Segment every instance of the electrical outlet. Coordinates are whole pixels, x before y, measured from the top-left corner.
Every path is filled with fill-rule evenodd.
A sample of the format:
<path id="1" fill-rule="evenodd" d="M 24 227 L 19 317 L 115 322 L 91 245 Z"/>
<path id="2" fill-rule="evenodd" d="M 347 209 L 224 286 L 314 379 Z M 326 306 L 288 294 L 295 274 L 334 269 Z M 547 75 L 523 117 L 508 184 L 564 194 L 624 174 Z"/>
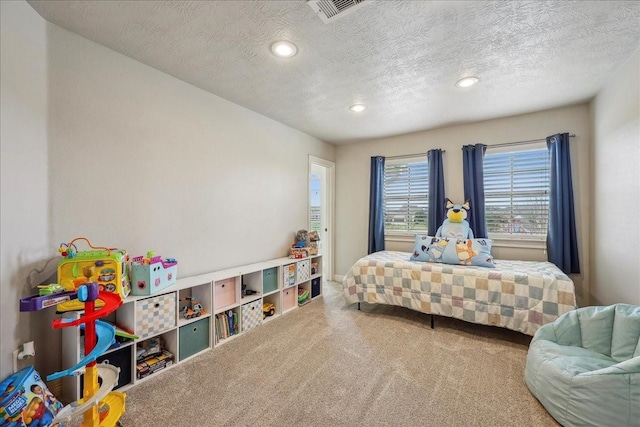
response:
<path id="1" fill-rule="evenodd" d="M 29 364 L 33 364 L 33 360 L 27 360 L 35 357 L 35 351 L 34 342 L 30 341 L 23 344 L 22 348 L 19 348 L 13 351 L 13 371 L 14 373 L 21 369 Z"/>

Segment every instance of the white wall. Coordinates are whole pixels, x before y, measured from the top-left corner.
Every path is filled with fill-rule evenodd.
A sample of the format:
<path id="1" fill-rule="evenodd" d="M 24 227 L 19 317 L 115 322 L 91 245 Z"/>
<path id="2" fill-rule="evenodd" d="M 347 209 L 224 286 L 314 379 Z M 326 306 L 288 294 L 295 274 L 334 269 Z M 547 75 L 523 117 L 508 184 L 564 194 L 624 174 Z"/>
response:
<path id="1" fill-rule="evenodd" d="M 0 6 L 1 29 L 0 40 L 1 44 L 0 95 L 1 220 L 0 333 L 0 381 L 12 371 L 12 351 L 30 338 L 29 329 L 32 316 L 19 312 L 19 298 L 29 295 L 28 277 L 35 278 L 39 275 L 31 270 L 42 266 L 38 262 L 50 253 L 48 218 L 49 212 L 46 120 L 47 116 L 46 94 L 47 90 L 45 21 L 25 2 L 11 2 L 1 1 Z M 46 350 L 41 347 L 35 350 Z"/>
<path id="2" fill-rule="evenodd" d="M 18 339 L 36 338 L 36 346 L 50 356 L 35 363 L 43 375 L 60 368 L 60 340 L 49 324 L 53 313 L 15 314 L 19 289 L 23 288 L 25 267 L 42 266 L 57 253 L 57 244 L 85 235 L 96 245 L 123 248 L 135 256 L 151 251 L 177 258 L 179 278 L 286 255 L 297 229 L 307 228 L 308 155 L 335 161 L 335 147 L 201 90 L 44 21 L 26 3 L 2 3 L 2 151 L 2 276 L 2 376 L 10 372 L 10 352 Z M 5 128 L 5 115 L 13 114 L 11 107 L 5 112 L 5 98 L 8 105 L 29 104 L 31 111 L 18 111 L 9 120 L 17 122 Z M 17 75 L 5 85 L 5 63 L 20 60 L 7 69 Z M 26 55 L 35 43 L 38 52 Z M 11 307 L 5 319 L 5 304 Z M 88 248 L 79 242 L 79 250 Z"/>
<path id="3" fill-rule="evenodd" d="M 150 250 L 179 259 L 179 275 L 184 276 L 284 256 L 297 230 L 307 227 L 308 154 L 334 160 L 333 146 L 229 102 L 51 24 L 49 33 L 50 73 L 50 107 L 49 111 L 51 158 L 52 234 L 55 242 L 67 241 L 76 236 L 86 236 L 95 244 L 126 248 L 132 255 L 141 255 Z"/>
<path id="4" fill-rule="evenodd" d="M 577 137 L 571 139 L 572 163 L 581 267 L 582 274 L 571 276 L 576 285 L 576 293 L 580 306 L 587 303 L 589 280 L 589 178 L 590 130 L 588 105 L 575 106 L 504 118 L 425 131 L 337 147 L 336 179 L 337 183 L 336 206 L 337 227 L 336 274 L 345 274 L 352 264 L 367 253 L 370 157 L 376 155 L 390 156 L 419 153 L 424 153 L 433 148 L 446 149 L 443 162 L 446 196 L 455 201 L 463 201 L 462 146 L 466 144 L 482 143 L 493 144 L 542 138 L 561 132 L 575 133 Z M 518 247 L 495 247 L 492 252 L 496 258 L 534 260 L 547 260 L 544 249 L 530 249 Z M 413 251 L 413 241 L 399 242 L 386 242 L 386 248 L 390 250 Z"/>
<path id="5" fill-rule="evenodd" d="M 593 282 L 591 297 L 593 305 L 605 305 L 622 302 L 640 305 L 640 236 L 640 50 L 638 50 L 610 80 L 591 103 L 591 113 L 593 126 L 592 185 L 592 256 L 591 263 Z"/>

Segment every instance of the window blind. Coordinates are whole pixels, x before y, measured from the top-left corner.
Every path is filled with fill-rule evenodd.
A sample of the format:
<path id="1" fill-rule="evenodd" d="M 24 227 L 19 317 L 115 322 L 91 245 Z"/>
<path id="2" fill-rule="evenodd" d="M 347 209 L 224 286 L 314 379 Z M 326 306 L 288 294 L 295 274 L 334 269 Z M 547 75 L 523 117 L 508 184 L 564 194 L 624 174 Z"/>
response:
<path id="1" fill-rule="evenodd" d="M 421 232 L 426 232 L 428 227 L 428 162 L 423 156 L 418 159 L 386 160 L 384 175 L 384 204 L 385 234 L 399 234 Z"/>
<path id="2" fill-rule="evenodd" d="M 485 208 L 489 235 L 503 235 L 544 238 L 547 234 L 549 207 L 549 189 L 550 169 L 548 149 L 544 148 L 509 152 L 487 153 L 484 158 Z"/>

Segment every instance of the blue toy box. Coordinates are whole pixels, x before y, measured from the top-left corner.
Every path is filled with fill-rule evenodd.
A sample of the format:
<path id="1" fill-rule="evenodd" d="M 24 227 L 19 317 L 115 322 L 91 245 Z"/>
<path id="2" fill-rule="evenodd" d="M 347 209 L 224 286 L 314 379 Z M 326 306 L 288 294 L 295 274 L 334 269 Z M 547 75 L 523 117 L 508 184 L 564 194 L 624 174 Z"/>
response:
<path id="1" fill-rule="evenodd" d="M 131 294 L 138 296 L 148 296 L 160 291 L 176 283 L 177 275 L 177 261 L 173 258 L 163 259 L 159 256 L 146 257 L 139 256 L 132 259 L 131 270 L 132 277 L 131 284 Z"/>
<path id="2" fill-rule="evenodd" d="M 35 369 L 31 366 L 13 374 L 0 383 L 0 425 L 10 427 L 38 427 L 51 426 L 55 415 L 64 407 L 50 392 Z"/>

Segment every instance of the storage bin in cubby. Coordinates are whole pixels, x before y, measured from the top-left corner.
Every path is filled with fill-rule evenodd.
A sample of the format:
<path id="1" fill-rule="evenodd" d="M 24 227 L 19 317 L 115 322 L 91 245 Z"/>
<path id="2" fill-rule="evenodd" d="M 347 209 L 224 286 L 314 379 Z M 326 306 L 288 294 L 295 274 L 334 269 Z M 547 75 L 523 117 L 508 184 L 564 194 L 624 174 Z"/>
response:
<path id="1" fill-rule="evenodd" d="M 319 295 L 320 295 L 321 291 L 321 278 L 319 277 L 317 278 L 312 279 L 311 284 L 311 297 L 314 298 Z"/>
<path id="2" fill-rule="evenodd" d="M 170 293 L 139 300 L 135 302 L 136 319 L 135 328 L 135 333 L 141 339 L 161 333 L 176 326 L 176 297 L 175 293 Z"/>
<path id="3" fill-rule="evenodd" d="M 210 347 L 210 316 L 191 323 L 190 323 L 179 328 L 179 360 L 183 360 L 200 352 Z"/>
<path id="4" fill-rule="evenodd" d="M 282 266 L 283 285 L 285 288 L 289 286 L 295 286 L 296 282 L 296 265 L 297 264 L 293 263 Z"/>
<path id="5" fill-rule="evenodd" d="M 236 304 L 237 300 L 236 283 L 236 278 L 229 278 L 215 282 L 214 297 L 214 307 L 216 311 L 223 308 L 231 305 Z"/>
<path id="6" fill-rule="evenodd" d="M 297 281 L 298 283 L 309 280 L 311 274 L 310 273 L 310 261 L 309 259 L 305 259 L 297 262 Z"/>
<path id="7" fill-rule="evenodd" d="M 247 331 L 254 327 L 261 325 L 263 317 L 262 314 L 262 300 L 260 299 L 250 303 L 242 305 L 242 320 L 241 324 L 243 333 Z"/>
<path id="8" fill-rule="evenodd" d="M 287 311 L 293 308 L 297 305 L 297 291 L 296 287 L 291 287 L 283 290 L 283 312 Z"/>
<path id="9" fill-rule="evenodd" d="M 265 269 L 263 272 L 263 295 L 274 291 L 278 289 L 277 276 L 277 268 L 275 267 L 273 268 Z"/>

